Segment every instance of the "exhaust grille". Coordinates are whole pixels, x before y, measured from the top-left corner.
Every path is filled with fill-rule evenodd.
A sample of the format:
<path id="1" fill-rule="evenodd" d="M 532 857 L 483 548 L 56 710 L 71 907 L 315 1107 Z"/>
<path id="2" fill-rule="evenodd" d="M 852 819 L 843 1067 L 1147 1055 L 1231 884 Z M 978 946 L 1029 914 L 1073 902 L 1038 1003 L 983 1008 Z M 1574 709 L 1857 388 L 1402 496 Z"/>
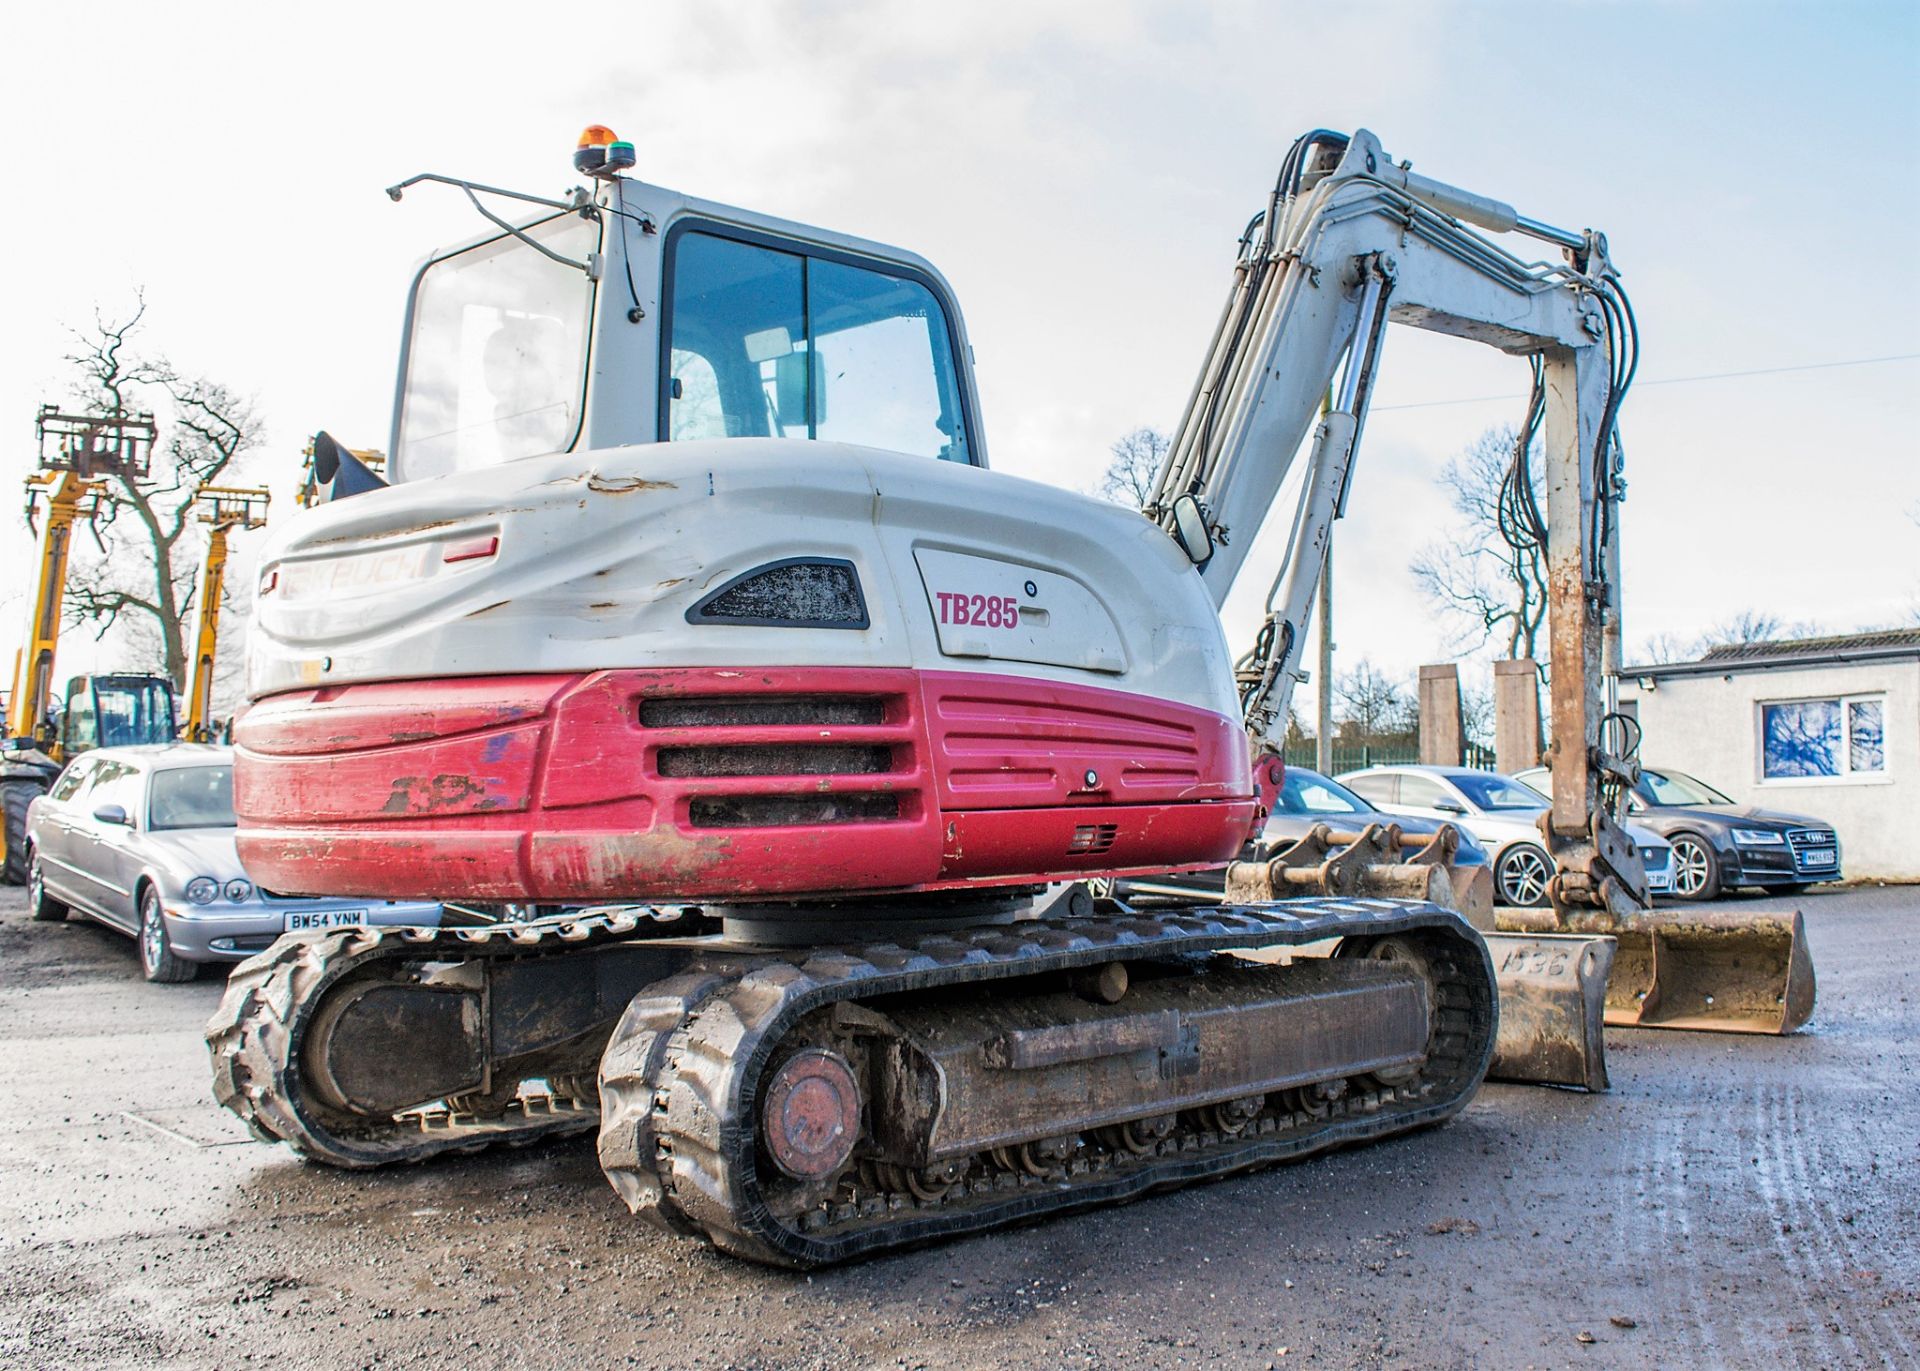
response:
<path id="1" fill-rule="evenodd" d="M 808 744 L 768 744 L 725 746 L 662 747 L 657 754 L 660 774 L 673 777 L 798 776 L 883 773 L 891 769 L 891 748 L 884 745 Z"/>
<path id="2" fill-rule="evenodd" d="M 885 723 L 885 701 L 881 697 L 848 695 L 804 696 L 741 696 L 657 698 L 642 700 L 638 710 L 642 726 L 662 728 L 705 728 L 775 726 L 877 726 Z"/>
<path id="3" fill-rule="evenodd" d="M 870 792 L 797 796 L 767 795 L 713 796 L 696 797 L 690 801 L 689 822 L 693 828 L 789 827 L 816 825 L 836 825 L 894 821 L 900 818 L 900 803 L 897 794 Z"/>

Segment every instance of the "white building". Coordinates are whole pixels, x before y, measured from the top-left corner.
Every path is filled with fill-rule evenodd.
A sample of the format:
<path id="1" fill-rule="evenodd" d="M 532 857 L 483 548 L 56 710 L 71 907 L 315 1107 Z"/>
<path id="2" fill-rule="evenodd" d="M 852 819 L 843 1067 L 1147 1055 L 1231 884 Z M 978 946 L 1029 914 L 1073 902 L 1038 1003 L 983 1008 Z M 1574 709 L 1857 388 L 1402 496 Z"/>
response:
<path id="1" fill-rule="evenodd" d="M 1693 774 L 1744 803 L 1823 819 L 1834 825 L 1842 843 L 1844 874 L 1851 879 L 1920 880 L 1920 844 L 1915 843 L 1912 816 L 1920 811 L 1920 629 L 1716 647 L 1694 662 L 1626 668 L 1621 689 L 1622 711 L 1636 715 L 1643 729 L 1642 762 Z"/>

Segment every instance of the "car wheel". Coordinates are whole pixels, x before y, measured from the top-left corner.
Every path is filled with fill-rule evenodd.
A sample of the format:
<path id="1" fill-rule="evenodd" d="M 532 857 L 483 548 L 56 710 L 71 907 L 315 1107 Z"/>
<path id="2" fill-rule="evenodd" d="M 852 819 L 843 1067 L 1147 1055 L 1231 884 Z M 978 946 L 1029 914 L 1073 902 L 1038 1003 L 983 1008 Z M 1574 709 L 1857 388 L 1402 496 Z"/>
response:
<path id="1" fill-rule="evenodd" d="M 27 871 L 27 902 L 31 918 L 37 921 L 63 921 L 70 911 L 68 906 L 50 896 L 46 891 L 42 861 L 38 853 L 29 849 Z"/>
<path id="2" fill-rule="evenodd" d="M 1547 885 L 1554 872 L 1552 864 L 1544 850 L 1532 844 L 1520 843 L 1503 852 L 1498 862 L 1495 877 L 1500 903 L 1519 907 L 1542 907 L 1548 904 Z"/>
<path id="3" fill-rule="evenodd" d="M 142 890 L 140 902 L 140 921 L 138 939 L 142 968 L 147 981 L 159 983 L 179 983 L 192 980 L 197 972 L 197 965 L 178 956 L 173 952 L 167 935 L 158 894 L 151 885 Z"/>
<path id="4" fill-rule="evenodd" d="M 1671 836 L 1673 870 L 1672 891 L 1676 897 L 1686 900 L 1706 901 L 1714 899 L 1722 892 L 1717 859 L 1710 844 L 1699 835 L 1683 832 Z"/>

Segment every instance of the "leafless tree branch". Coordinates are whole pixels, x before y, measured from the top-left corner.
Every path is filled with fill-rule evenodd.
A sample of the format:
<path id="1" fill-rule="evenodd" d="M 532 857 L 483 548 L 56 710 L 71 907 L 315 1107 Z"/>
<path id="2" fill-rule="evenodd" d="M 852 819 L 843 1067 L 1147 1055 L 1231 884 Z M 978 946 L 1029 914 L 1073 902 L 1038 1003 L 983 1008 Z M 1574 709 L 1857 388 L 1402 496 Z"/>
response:
<path id="1" fill-rule="evenodd" d="M 1171 444 L 1169 436 L 1152 427 L 1142 426 L 1117 439 L 1110 447 L 1111 459 L 1099 486 L 1098 495 L 1113 502 L 1137 508 L 1143 508 L 1154 495 L 1159 469 Z"/>

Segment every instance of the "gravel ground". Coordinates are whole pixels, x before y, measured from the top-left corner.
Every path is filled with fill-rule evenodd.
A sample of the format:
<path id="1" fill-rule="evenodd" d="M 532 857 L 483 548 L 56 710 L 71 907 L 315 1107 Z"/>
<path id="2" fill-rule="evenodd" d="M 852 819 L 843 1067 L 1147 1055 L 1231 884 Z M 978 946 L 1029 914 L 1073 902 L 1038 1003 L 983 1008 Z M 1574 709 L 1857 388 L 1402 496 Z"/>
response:
<path id="1" fill-rule="evenodd" d="M 141 982 L 131 942 L 94 925 L 32 925 L 16 888 L 0 893 L 0 1103 L 15 1123 L 0 1140 L 0 1365 L 242 1367 L 283 1357 L 314 1366 L 996 1367 L 1665 1366 L 1909 1366 L 1920 1337 L 1920 889 L 1864 889 L 1802 896 L 1821 990 L 1814 1024 L 1791 1040 L 1618 1030 L 1608 1034 L 1614 1089 L 1607 1096 L 1493 1085 L 1442 1129 L 1133 1204 L 810 1276 L 762 1270 L 642 1228 L 624 1214 L 582 1140 L 374 1175 L 324 1171 L 254 1141 L 210 1101 L 201 1026 L 219 1000 L 219 977 L 175 987 Z"/>

